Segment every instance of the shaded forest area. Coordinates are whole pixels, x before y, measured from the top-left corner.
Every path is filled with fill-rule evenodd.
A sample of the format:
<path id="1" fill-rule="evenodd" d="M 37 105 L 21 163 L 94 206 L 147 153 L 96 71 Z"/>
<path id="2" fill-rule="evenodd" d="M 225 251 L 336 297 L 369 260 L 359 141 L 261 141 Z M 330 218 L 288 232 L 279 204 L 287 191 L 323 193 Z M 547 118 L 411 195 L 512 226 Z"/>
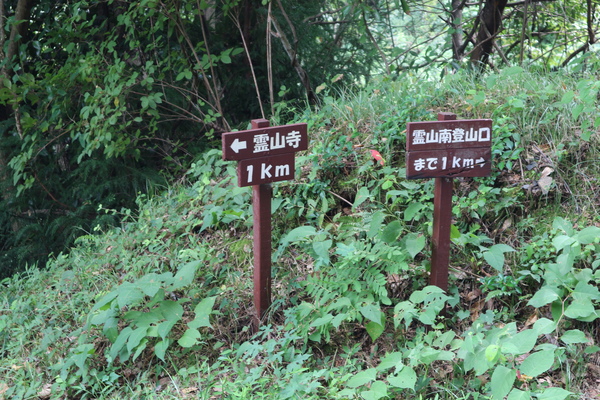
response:
<path id="1" fill-rule="evenodd" d="M 137 193 L 151 193 L 178 179 L 202 150 L 215 146 L 222 132 L 245 127 L 250 119 L 262 116 L 284 121 L 296 104 L 315 104 L 324 88 L 339 92 L 382 75 L 395 79 L 417 74 L 427 79 L 466 68 L 474 73 L 510 65 L 526 65 L 542 70 L 584 65 L 596 42 L 598 30 L 597 4 L 592 1 L 526 1 L 487 0 L 482 2 L 401 0 L 344 1 L 230 0 L 127 1 L 1 0 L 0 5 L 0 138 L 0 276 L 7 276 L 29 264 L 43 265 L 51 254 L 65 250 L 80 235 L 118 222 L 118 216 L 105 210 L 134 208 Z"/>

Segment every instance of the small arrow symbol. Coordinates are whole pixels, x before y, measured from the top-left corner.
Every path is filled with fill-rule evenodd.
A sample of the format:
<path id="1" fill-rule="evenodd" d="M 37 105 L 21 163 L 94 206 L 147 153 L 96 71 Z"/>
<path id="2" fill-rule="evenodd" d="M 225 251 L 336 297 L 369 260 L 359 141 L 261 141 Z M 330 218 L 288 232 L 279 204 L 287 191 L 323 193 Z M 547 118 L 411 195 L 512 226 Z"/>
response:
<path id="1" fill-rule="evenodd" d="M 239 153 L 239 150 L 247 149 L 247 142 L 245 141 L 240 141 L 237 137 L 232 143 L 230 147 L 236 154 Z"/>
<path id="2" fill-rule="evenodd" d="M 476 160 L 476 164 L 480 166 L 482 169 L 485 163 L 485 159 L 481 157 Z"/>

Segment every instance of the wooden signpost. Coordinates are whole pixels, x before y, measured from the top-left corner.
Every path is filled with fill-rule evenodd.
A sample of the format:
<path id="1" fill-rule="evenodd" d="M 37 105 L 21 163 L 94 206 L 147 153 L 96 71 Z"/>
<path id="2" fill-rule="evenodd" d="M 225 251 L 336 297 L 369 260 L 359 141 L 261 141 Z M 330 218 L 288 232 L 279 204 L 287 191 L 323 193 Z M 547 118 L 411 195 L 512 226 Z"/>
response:
<path id="1" fill-rule="evenodd" d="M 253 186 L 253 224 L 254 282 L 254 302 L 256 313 L 254 325 L 257 329 L 271 303 L 271 209 L 272 187 L 269 183 L 293 179 L 295 170 L 295 152 L 308 149 L 307 124 L 299 124 L 271 127 L 268 120 L 263 119 L 251 120 L 252 130 L 226 133 L 222 135 L 223 160 L 237 160 L 238 185 L 242 187 L 247 186 Z"/>
<path id="2" fill-rule="evenodd" d="M 426 122 L 411 122 L 407 124 L 406 142 L 407 179 L 435 178 L 434 199 L 434 214 L 432 240 L 432 255 L 430 279 L 429 283 L 445 290 L 448 288 L 448 273 L 452 208 L 452 177 L 480 177 L 489 176 L 491 172 L 491 149 L 492 119 L 456 120 L 456 115 L 452 113 L 438 113 L 438 121 Z"/>

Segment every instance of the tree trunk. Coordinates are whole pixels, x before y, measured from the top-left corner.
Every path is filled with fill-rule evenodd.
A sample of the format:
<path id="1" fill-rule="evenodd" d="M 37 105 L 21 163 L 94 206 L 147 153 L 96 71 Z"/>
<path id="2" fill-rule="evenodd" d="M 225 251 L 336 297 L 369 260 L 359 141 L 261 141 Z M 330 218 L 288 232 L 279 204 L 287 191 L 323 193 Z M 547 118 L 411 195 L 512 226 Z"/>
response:
<path id="1" fill-rule="evenodd" d="M 13 59 L 18 56 L 18 49 L 21 42 L 21 38 L 26 37 L 31 10 L 34 0 L 19 0 L 15 10 L 14 20 L 16 21 L 11 28 L 10 35 L 7 40 L 5 26 L 6 20 L 4 0 L 0 0 L 0 42 L 3 46 L 0 49 L 0 62 L 4 64 L 0 72 L 0 88 L 4 86 L 3 79 L 11 79 L 12 72 L 10 66 L 14 64 Z M 0 195 L 3 199 L 14 195 L 14 187 L 12 183 L 12 177 L 8 169 L 9 156 L 4 148 L 0 147 L 0 183 L 4 191 Z M 14 129 L 19 131 L 18 110 L 18 106 L 10 101 L 0 104 L 0 121 L 5 122 L 4 127 L 4 131 L 0 133 L 0 140 L 5 137 L 11 129 L 11 124 L 6 122 L 15 117 Z M 17 230 L 19 225 L 14 222 L 12 228 L 13 230 Z M 2 51 L 6 47 L 6 54 Z"/>
<path id="2" fill-rule="evenodd" d="M 453 59 L 458 62 L 462 61 L 464 54 L 464 49 L 462 41 L 462 31 L 461 26 L 462 22 L 463 10 L 465 3 L 465 1 L 461 0 L 452 0 L 451 22 L 451 26 L 453 30 L 452 35 L 451 33 L 452 43 Z"/>
<path id="3" fill-rule="evenodd" d="M 474 48 L 471 54 L 470 60 L 477 68 L 482 69 L 488 61 L 494 45 L 494 40 L 500 29 L 504 10 L 507 4 L 507 0 L 485 0 L 484 6 L 479 16 L 480 25 Z"/>

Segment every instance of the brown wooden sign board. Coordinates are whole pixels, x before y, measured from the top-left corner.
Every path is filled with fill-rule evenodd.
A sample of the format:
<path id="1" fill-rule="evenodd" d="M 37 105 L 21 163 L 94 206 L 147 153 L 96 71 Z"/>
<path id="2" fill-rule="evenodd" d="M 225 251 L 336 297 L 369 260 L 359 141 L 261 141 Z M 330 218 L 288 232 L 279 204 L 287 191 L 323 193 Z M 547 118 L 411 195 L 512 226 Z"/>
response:
<path id="1" fill-rule="evenodd" d="M 407 153 L 406 160 L 407 179 L 433 178 L 444 177 L 448 178 L 457 177 L 482 177 L 489 176 L 491 172 L 491 151 L 490 147 L 484 147 L 480 148 L 473 148 L 441 150 L 415 151 Z"/>
<path id="2" fill-rule="evenodd" d="M 295 172 L 295 153 L 289 153 L 280 155 L 240 160 L 237 167 L 238 179 L 238 184 L 240 187 L 264 184 L 274 182 L 289 180 L 293 180 Z"/>
<path id="3" fill-rule="evenodd" d="M 308 146 L 307 124 L 304 123 L 270 127 L 263 127 L 244 131 L 224 133 L 222 137 L 223 160 L 242 160 L 282 154 L 294 153 L 300 151 L 306 150 Z"/>

